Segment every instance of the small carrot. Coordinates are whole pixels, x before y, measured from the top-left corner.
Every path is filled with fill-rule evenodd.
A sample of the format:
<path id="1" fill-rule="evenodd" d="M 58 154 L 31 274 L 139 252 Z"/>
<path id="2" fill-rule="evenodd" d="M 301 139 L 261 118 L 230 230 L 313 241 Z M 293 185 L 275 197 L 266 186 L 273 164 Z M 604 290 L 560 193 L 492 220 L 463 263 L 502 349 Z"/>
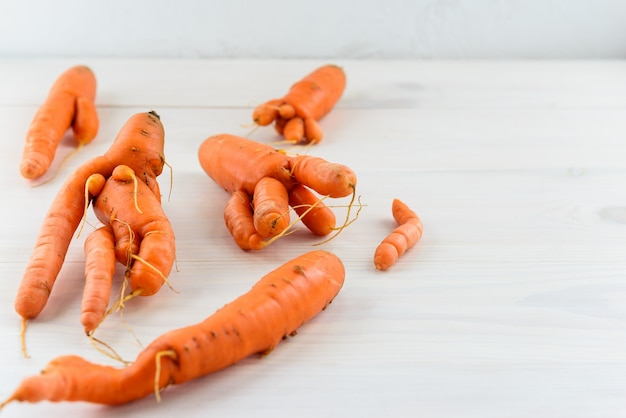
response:
<path id="1" fill-rule="evenodd" d="M 336 218 L 332 210 L 327 206 L 309 189 L 301 184 L 296 184 L 289 193 L 289 205 L 293 208 L 297 215 L 301 216 L 302 223 L 314 234 L 320 236 L 325 236 L 329 234 L 334 230 L 336 222 Z"/>
<path id="2" fill-rule="evenodd" d="M 255 123 L 261 126 L 266 126 L 276 121 L 277 131 L 284 136 L 287 141 L 293 142 L 318 143 L 323 139 L 323 133 L 317 122 L 330 112 L 341 97 L 346 87 L 346 77 L 343 69 L 335 65 L 325 65 L 318 68 L 291 86 L 287 94 L 280 99 L 273 99 L 258 106 L 254 109 L 252 117 Z M 292 124 L 294 118 L 298 121 Z"/>
<path id="3" fill-rule="evenodd" d="M 406 204 L 398 199 L 394 199 L 392 205 L 392 212 L 394 219 L 398 225 L 379 245 L 375 250 L 374 261 L 376 268 L 380 270 L 388 270 L 397 260 L 402 255 L 410 248 L 414 246 L 422 237 L 423 227 L 421 220 L 414 211 L 409 208 Z"/>
<path id="4" fill-rule="evenodd" d="M 266 178 L 274 178 L 273 184 L 281 183 L 284 187 L 264 198 L 270 200 L 277 208 L 284 208 L 292 189 L 298 185 L 310 188 L 323 196 L 344 197 L 355 193 L 357 180 L 354 172 L 347 166 L 329 162 L 319 157 L 301 156 L 292 157 L 267 145 L 233 135 L 222 134 L 209 137 L 201 143 L 198 152 L 198 158 L 203 169 L 214 181 L 230 193 L 242 191 L 251 199 L 253 210 L 253 218 L 258 218 L 256 214 L 259 201 L 257 184 L 267 182 Z M 269 223 L 270 227 L 261 228 L 257 223 L 252 230 L 248 223 L 248 210 L 240 201 L 247 198 L 242 195 L 226 207 L 234 213 L 225 213 L 225 221 L 231 234 L 237 233 L 235 241 L 243 249 L 258 249 L 268 245 L 259 243 L 255 234 L 265 237 L 277 237 L 286 230 Z M 318 222 L 302 222 L 308 227 L 313 224 L 316 229 L 315 234 L 324 234 L 335 227 L 335 218 L 327 215 L 327 207 L 322 215 L 311 215 L 308 219 L 318 218 Z M 280 210 L 274 210 L 271 218 L 282 225 L 289 220 L 285 214 L 283 219 L 276 215 L 285 213 Z M 305 211 L 312 210 L 312 205 L 321 205 L 321 199 L 314 199 L 315 203 L 298 213 L 303 217 Z M 330 223 L 323 227 L 320 223 L 324 220 Z M 246 238 L 243 234 L 244 230 L 249 234 Z M 308 195 L 307 202 L 313 200 Z M 251 245 L 251 240 L 255 240 L 255 245 Z M 284 189 L 288 194 L 285 200 Z"/>
<path id="5" fill-rule="evenodd" d="M 286 337 L 294 335 L 299 327 L 313 318 L 333 301 L 343 285 L 345 274 L 343 263 L 335 254 L 326 251 L 318 250 L 306 253 L 289 261 L 262 277 L 250 290 L 199 323 L 165 333 L 153 341 L 141 352 L 133 363 L 122 369 L 91 363 L 77 356 L 63 356 L 50 361 L 41 374 L 25 378 L 12 394 L 0 407 L 14 401 L 28 402 L 51 401 L 83 401 L 110 405 L 127 403 L 154 393 L 160 401 L 160 390 L 170 385 L 177 385 L 225 368 L 255 353 L 268 354 Z"/>
<path id="6" fill-rule="evenodd" d="M 244 190 L 233 192 L 224 210 L 224 221 L 229 232 L 238 246 L 245 250 L 259 250 L 265 247 L 264 238 L 257 232 L 254 226 L 252 203 L 249 195 Z"/>
<path id="7" fill-rule="evenodd" d="M 71 127 L 76 141 L 79 147 L 92 141 L 98 133 L 99 121 L 95 105 L 96 87 L 96 79 L 91 69 L 83 65 L 79 65 L 70 68 L 61 74 L 53 84 L 46 99 L 36 113 L 27 132 L 20 168 L 21 175 L 27 179 L 36 179 L 44 175 L 49 169 L 53 160 L 58 147 L 66 131 Z"/>
<path id="8" fill-rule="evenodd" d="M 290 158 L 290 167 L 294 178 L 297 183 L 306 185 L 322 195 L 327 195 L 333 198 L 344 197 L 354 193 L 357 181 L 356 174 L 347 166 L 340 164 L 329 162 L 321 158 L 307 155 L 297 155 Z"/>
<path id="9" fill-rule="evenodd" d="M 92 232 L 86 239 L 84 244 L 85 252 L 85 286 L 83 292 L 81 311 L 81 322 L 87 334 L 93 331 L 100 323 L 105 315 L 112 287 L 112 281 L 115 271 L 115 265 L 116 261 L 115 252 L 115 240 L 112 229 L 110 225 L 105 225 Z"/>
<path id="10" fill-rule="evenodd" d="M 27 265 L 15 299 L 15 310 L 23 318 L 23 326 L 27 320 L 36 318 L 45 306 L 61 268 L 72 238 L 82 219 L 86 207 L 93 196 L 85 195 L 85 188 L 88 178 L 95 173 L 100 173 L 105 178 L 109 177 L 117 165 L 126 164 L 136 172 L 141 173 L 140 180 L 148 186 L 156 196 L 160 194 L 156 177 L 162 172 L 165 161 L 163 152 L 164 144 L 164 131 L 159 116 L 154 112 L 134 114 L 122 127 L 110 148 L 101 156 L 96 157 L 83 164 L 65 181 L 51 204 L 42 224 L 32 255 Z"/>
<path id="11" fill-rule="evenodd" d="M 255 229 L 259 234 L 265 238 L 270 238 L 275 236 L 284 231 L 289 226 L 289 202 L 288 193 L 284 185 L 278 180 L 270 177 L 261 178 L 255 187 L 253 198 L 253 220 Z"/>

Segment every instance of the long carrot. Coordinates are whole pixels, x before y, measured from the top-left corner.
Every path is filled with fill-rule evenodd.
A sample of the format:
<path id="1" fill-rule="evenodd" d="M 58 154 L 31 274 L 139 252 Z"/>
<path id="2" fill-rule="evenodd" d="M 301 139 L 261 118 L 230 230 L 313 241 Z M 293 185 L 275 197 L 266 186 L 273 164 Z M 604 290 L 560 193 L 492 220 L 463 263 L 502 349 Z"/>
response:
<path id="1" fill-rule="evenodd" d="M 374 261 L 376 268 L 380 270 L 388 270 L 398 259 L 402 255 L 410 248 L 414 246 L 422 237 L 423 227 L 422 223 L 418 215 L 403 202 L 398 199 L 394 199 L 392 205 L 392 214 L 398 226 L 386 237 L 383 240 L 375 250 Z"/>
<path id="2" fill-rule="evenodd" d="M 12 401 L 35 402 L 46 400 L 53 401 L 84 401 L 105 404 L 123 404 L 156 392 L 158 400 L 160 390 L 170 385 L 177 385 L 224 368 L 256 353 L 269 353 L 285 337 L 293 335 L 299 327 L 314 317 L 334 299 L 343 285 L 345 274 L 343 263 L 334 253 L 318 250 L 301 255 L 263 276 L 249 291 L 223 307 L 202 322 L 166 333 L 156 339 L 141 352 L 134 363 L 122 369 L 94 364 L 76 356 L 63 356 L 51 361 L 41 374 L 24 379 L 13 393 L 0 407 Z"/>
<path id="3" fill-rule="evenodd" d="M 334 198 L 354 195 L 357 181 L 356 175 L 348 166 L 329 162 L 319 157 L 303 156 L 290 156 L 267 145 L 249 139 L 227 134 L 219 134 L 207 138 L 199 145 L 198 158 L 203 169 L 214 181 L 230 193 L 242 191 L 251 199 L 253 208 L 256 208 L 259 199 L 257 185 L 269 177 L 282 184 L 288 196 L 297 185 L 305 186 L 324 196 L 329 196 Z M 239 226 L 236 231 L 229 227 L 230 234 L 237 234 L 235 241 L 242 249 L 263 248 L 265 244 L 259 243 L 255 234 L 265 237 L 273 237 L 280 228 L 260 228 L 257 223 L 252 230 L 244 220 L 248 219 L 248 209 L 240 202 L 247 197 L 241 196 L 226 207 L 235 213 L 225 213 L 226 226 Z M 319 234 L 324 230 L 331 231 L 334 227 L 335 217 L 324 215 L 318 217 L 315 234 Z M 280 187 L 280 191 L 262 199 L 273 200 L 276 207 L 284 208 L 285 198 L 284 191 Z M 322 204 L 317 198 L 312 205 L 299 212 L 299 216 L 304 216 L 304 211 L 314 209 L 313 205 Z M 324 220 L 330 223 L 325 226 L 319 224 Z M 242 231 L 247 231 L 250 235 L 245 238 Z M 310 229 L 309 222 L 302 222 Z M 298 208 L 304 207 L 298 202 Z M 270 219 L 279 219 L 275 215 Z M 279 210 L 273 213 L 284 213 Z M 253 209 L 253 219 L 256 213 Z M 284 225 L 282 218 L 280 225 Z"/>
<path id="4" fill-rule="evenodd" d="M 117 165 L 126 164 L 136 172 L 141 173 L 139 177 L 152 191 L 156 196 L 160 194 L 156 177 L 162 172 L 165 161 L 163 152 L 164 144 L 164 130 L 158 115 L 154 112 L 134 114 L 121 129 L 110 148 L 101 156 L 96 157 L 80 166 L 66 181 L 61 187 L 44 218 L 33 252 L 25 270 L 15 301 L 15 308 L 25 324 L 26 320 L 36 318 L 45 306 L 61 268 L 72 238 L 80 223 L 91 196 L 85 196 L 85 186 L 88 178 L 94 173 L 98 173 L 105 177 L 109 177 Z"/>
<path id="5" fill-rule="evenodd" d="M 346 87 L 346 77 L 343 69 L 335 65 L 325 65 L 318 68 L 291 86 L 287 94 L 280 99 L 273 99 L 256 107 L 253 112 L 253 121 L 260 126 L 266 126 L 276 121 L 277 132 L 285 137 L 286 141 L 295 142 L 317 143 L 323 139 L 323 133 L 317 121 L 330 112 L 341 97 Z"/>
<path id="6" fill-rule="evenodd" d="M 58 146 L 66 131 L 71 127 L 76 141 L 79 147 L 92 141 L 98 133 L 99 121 L 95 105 L 96 87 L 96 79 L 91 69 L 83 64 L 70 68 L 61 74 L 53 84 L 46 99 L 36 113 L 27 132 L 20 169 L 22 176 L 28 179 L 36 179 L 44 175 L 48 170 L 54 158 Z"/>

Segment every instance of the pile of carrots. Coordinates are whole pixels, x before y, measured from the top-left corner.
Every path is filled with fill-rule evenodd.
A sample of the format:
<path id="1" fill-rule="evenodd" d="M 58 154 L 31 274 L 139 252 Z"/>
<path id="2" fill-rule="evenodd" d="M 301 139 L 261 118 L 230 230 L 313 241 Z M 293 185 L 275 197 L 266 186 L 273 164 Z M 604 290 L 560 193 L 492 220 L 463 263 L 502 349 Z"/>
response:
<path id="1" fill-rule="evenodd" d="M 86 334 L 91 336 L 112 309 L 108 307 L 117 262 L 127 267 L 123 279 L 129 292 L 118 304 L 137 296 L 154 296 L 168 280 L 176 259 L 175 233 L 161 202 L 161 190 L 157 178 L 167 165 L 164 153 L 165 130 L 156 111 L 133 114 L 123 126 L 107 152 L 80 165 L 61 186 L 46 215 L 15 299 L 15 309 L 22 319 L 21 346 L 26 357 L 26 323 L 36 318 L 46 305 L 73 236 L 82 231 L 89 205 L 102 225 L 94 229 L 85 240 L 85 282 L 80 318 Z M 40 375 L 26 378 L 0 406 L 13 401 L 84 401 L 106 404 L 126 403 L 154 393 L 158 400 L 162 389 L 219 370 L 255 353 L 269 353 L 283 338 L 294 335 L 298 328 L 326 308 L 341 290 L 346 274 L 341 259 L 329 251 L 315 250 L 294 258 L 262 277 L 251 290 L 198 323 L 165 333 L 143 349 L 132 364 L 122 369 L 94 364 L 74 355 L 54 358 Z M 209 178 L 231 195 L 224 209 L 224 222 L 236 245 L 243 250 L 260 250 L 286 235 L 296 222 L 301 222 L 316 236 L 336 235 L 356 218 L 337 226 L 335 215 L 324 199 L 351 197 L 347 213 L 355 202 L 357 177 L 350 167 L 313 156 L 286 152 L 246 138 L 225 133 L 209 136 L 198 145 L 198 162 Z M 20 171 L 24 179 L 39 179 L 49 171 L 62 137 L 71 129 L 79 148 L 96 138 L 99 124 L 95 105 L 96 83 L 93 71 L 82 65 L 68 69 L 56 80 L 28 129 Z M 296 82 L 282 98 L 269 100 L 254 109 L 252 119 L 259 126 L 275 125 L 276 131 L 291 143 L 319 144 L 323 137 L 320 120 L 333 109 L 345 90 L 346 76 L 342 68 L 326 64 Z M 375 269 L 386 270 L 421 239 L 423 227 L 419 216 L 403 202 L 395 198 L 390 211 L 398 226 L 382 239 L 373 256 Z M 84 384 L 97 379 L 98 385 Z M 291 210 L 297 217 L 292 221 Z"/>

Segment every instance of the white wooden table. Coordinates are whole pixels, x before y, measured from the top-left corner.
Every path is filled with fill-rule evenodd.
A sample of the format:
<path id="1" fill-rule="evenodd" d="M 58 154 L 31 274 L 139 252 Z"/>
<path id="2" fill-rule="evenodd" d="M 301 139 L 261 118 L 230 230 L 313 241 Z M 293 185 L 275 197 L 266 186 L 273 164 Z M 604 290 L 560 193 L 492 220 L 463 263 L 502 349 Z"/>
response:
<path id="1" fill-rule="evenodd" d="M 337 108 L 321 122 L 327 138 L 308 152 L 350 166 L 359 176 L 358 190 L 364 207 L 357 222 L 324 247 L 342 257 L 347 271 L 346 285 L 330 307 L 265 358 L 252 357 L 224 371 L 165 391 L 160 404 L 152 396 L 114 409 L 82 403 L 9 404 L 2 412 L 3 417 L 79 416 L 84 417 L 243 417 L 617 417 L 626 415 L 626 61 L 575 62 L 337 61 L 348 74 L 348 87 Z M 0 267 L 0 397 L 7 397 L 22 378 L 36 373 L 57 355 L 77 354 L 95 362 L 118 365 L 92 348 L 79 323 L 83 261 L 82 236 L 73 242 L 47 308 L 28 328 L 27 339 L 31 359 L 21 357 L 18 318 L 12 303 L 45 212 L 65 176 L 87 159 L 102 153 L 131 114 L 152 109 L 159 111 L 166 130 L 166 157 L 173 170 L 172 196 L 163 203 L 177 233 L 178 269 L 169 278 L 179 294 L 164 287 L 157 295 L 128 303 L 123 318 L 143 345 L 170 329 L 197 322 L 248 289 L 258 278 L 287 260 L 309 250 L 317 240 L 302 230 L 259 252 L 244 252 L 234 245 L 223 224 L 222 211 L 228 196 L 205 175 L 197 162 L 197 145 L 211 134 L 228 132 L 271 144 L 280 139 L 270 127 L 249 133 L 252 106 L 283 94 L 291 84 L 324 61 L 69 60 L 0 60 L 0 173 L 2 204 Z M 58 73 L 79 62 L 91 66 L 97 77 L 101 129 L 95 141 L 67 162 L 55 179 L 34 188 L 17 173 L 25 133 L 32 117 Z M 389 207 L 394 196 L 406 201 L 421 217 L 425 226 L 423 240 L 386 273 L 373 269 L 373 249 L 394 226 Z M 107 320 L 97 334 L 130 360 L 141 349 L 118 315 Z M 162 190 L 169 187 L 167 172 L 160 179 Z M 67 140 L 60 154 L 71 150 Z"/>

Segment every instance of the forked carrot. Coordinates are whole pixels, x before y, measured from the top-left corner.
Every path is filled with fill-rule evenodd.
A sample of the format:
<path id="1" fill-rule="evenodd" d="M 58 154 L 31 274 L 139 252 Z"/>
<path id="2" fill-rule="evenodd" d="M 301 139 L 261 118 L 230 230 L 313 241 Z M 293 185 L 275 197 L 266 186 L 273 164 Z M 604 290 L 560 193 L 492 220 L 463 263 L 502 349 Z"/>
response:
<path id="1" fill-rule="evenodd" d="M 135 182 L 136 178 L 134 171 L 124 164 L 116 167 L 100 193 L 96 195 L 93 204 L 94 211 L 97 217 L 103 224 L 111 226 L 115 237 L 117 260 L 126 265 L 129 270 L 128 281 L 132 292 L 139 291 L 141 296 L 149 296 L 155 294 L 165 282 L 174 264 L 175 256 L 175 237 L 171 224 L 158 199 L 144 182 Z"/>
<path id="2" fill-rule="evenodd" d="M 210 136 L 202 142 L 198 151 L 198 157 L 204 171 L 218 184 L 231 194 L 240 191 L 246 193 L 228 203 L 225 212 L 225 220 L 231 234 L 236 234 L 235 242 L 243 249 L 260 249 L 267 245 L 258 242 L 257 235 L 265 238 L 278 236 L 286 230 L 283 226 L 290 220 L 286 215 L 282 217 L 275 214 L 285 214 L 291 192 L 298 184 L 309 188 L 323 196 L 337 198 L 355 194 L 357 180 L 356 175 L 348 166 L 329 162 L 319 157 L 301 156 L 289 156 L 266 144 L 262 144 L 252 140 L 228 134 Z M 318 218 L 316 222 L 302 222 L 310 229 L 312 224 L 316 235 L 326 234 L 335 227 L 335 217 L 328 215 L 328 208 L 322 210 L 320 205 L 320 215 L 311 215 L 309 219 Z M 257 222 L 257 213 L 259 202 L 269 201 L 277 208 L 270 219 L 278 223 L 280 227 L 273 225 L 261 227 Z M 303 207 L 304 202 L 296 202 L 298 207 L 297 213 L 301 216 L 314 210 L 316 206 L 322 204 L 321 199 L 313 199 L 310 195 L 306 197 L 308 208 Z M 268 182 L 275 185 L 277 191 L 265 196 L 259 196 L 257 185 Z M 248 223 L 250 211 L 241 202 L 248 198 L 252 203 L 252 216 L 255 221 L 253 230 Z M 325 220 L 328 225 L 320 225 Z M 231 214 L 226 211 L 236 211 Z M 243 235 L 245 230 L 248 236 Z M 282 188 L 276 185 L 282 184 Z"/>
<path id="3" fill-rule="evenodd" d="M 30 402 L 47 401 L 84 401 L 110 405 L 126 403 L 154 393 L 160 401 L 160 391 L 170 385 L 177 385 L 227 367 L 255 353 L 268 354 L 286 337 L 294 335 L 299 327 L 313 318 L 335 298 L 343 285 L 345 274 L 343 263 L 334 253 L 318 250 L 306 253 L 289 261 L 262 277 L 250 290 L 199 323 L 165 333 L 157 338 L 142 351 L 133 363 L 122 369 L 91 363 L 77 356 L 63 356 L 52 360 L 39 375 L 25 378 L 12 394 L 0 407 L 14 401 Z"/>
<path id="4" fill-rule="evenodd" d="M 346 77 L 343 69 L 335 65 L 325 65 L 318 68 L 291 86 L 287 94 L 280 99 L 273 99 L 256 107 L 253 112 L 253 120 L 257 125 L 266 126 L 276 121 L 275 125 L 278 133 L 284 136 L 287 141 L 293 142 L 318 143 L 323 139 L 323 132 L 317 122 L 329 113 L 341 97 L 346 87 Z"/>
<path id="5" fill-rule="evenodd" d="M 388 270 L 397 260 L 402 255 L 410 248 L 414 246 L 422 237 L 423 227 L 422 223 L 418 215 L 403 202 L 398 199 L 394 199 L 392 205 L 392 214 L 398 226 L 383 240 L 375 250 L 374 259 L 374 263 L 377 269 L 382 270 Z"/>
<path id="6" fill-rule="evenodd" d="M 79 147 L 92 141 L 98 133 L 99 121 L 95 105 L 96 87 L 96 79 L 91 69 L 83 65 L 78 65 L 70 68 L 61 74 L 53 84 L 46 99 L 36 113 L 27 132 L 25 142 L 20 169 L 22 176 L 27 179 L 36 179 L 44 175 L 49 169 L 56 153 L 58 147 L 66 131 L 72 128 L 75 139 Z"/>
<path id="7" fill-rule="evenodd" d="M 109 177 L 117 165 L 126 164 L 136 172 L 142 174 L 138 178 L 149 187 L 155 195 L 160 195 L 159 188 L 156 178 L 162 171 L 165 161 L 163 152 L 164 144 L 164 131 L 159 116 L 154 112 L 134 114 L 121 129 L 110 148 L 101 156 L 96 157 L 80 166 L 65 182 L 61 187 L 44 218 L 33 252 L 25 270 L 15 301 L 15 309 L 25 322 L 38 316 L 45 306 L 61 268 L 72 238 L 83 217 L 84 212 L 91 196 L 85 196 L 85 188 L 88 178 L 96 172 L 105 177 Z"/>

